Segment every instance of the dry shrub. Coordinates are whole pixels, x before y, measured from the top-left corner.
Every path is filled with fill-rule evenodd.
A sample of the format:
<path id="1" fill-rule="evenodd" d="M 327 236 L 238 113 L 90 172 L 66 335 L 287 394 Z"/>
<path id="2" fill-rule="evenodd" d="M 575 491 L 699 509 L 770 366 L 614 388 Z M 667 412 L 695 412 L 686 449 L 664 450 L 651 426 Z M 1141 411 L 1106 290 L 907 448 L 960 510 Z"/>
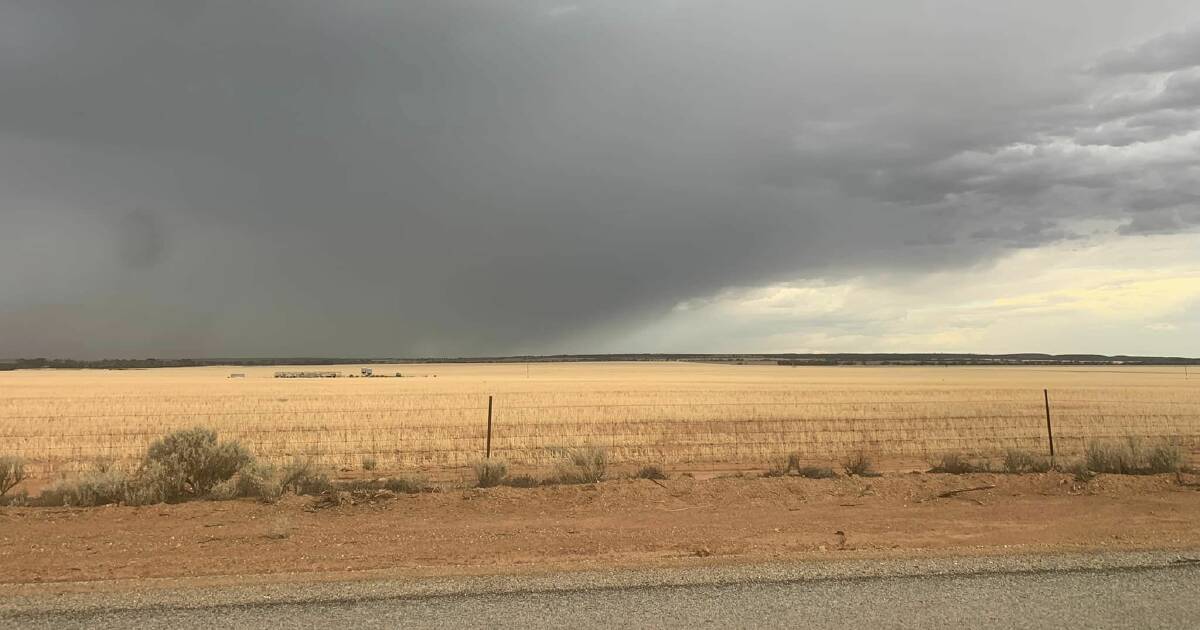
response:
<path id="1" fill-rule="evenodd" d="M 316 457 L 310 456 L 292 458 L 292 462 L 283 467 L 281 474 L 281 485 L 284 490 L 289 490 L 302 495 L 316 495 L 333 488 L 325 468 L 317 463 Z"/>
<path id="2" fill-rule="evenodd" d="M 1171 473 L 1177 472 L 1182 469 L 1185 457 L 1184 450 L 1177 442 L 1169 440 L 1160 440 L 1147 448 L 1136 437 L 1130 437 L 1123 441 L 1091 441 L 1086 446 L 1085 462 L 1087 469 L 1096 473 L 1123 474 L 1129 475 Z"/>
<path id="3" fill-rule="evenodd" d="M 843 469 L 846 474 L 852 476 L 875 477 L 880 475 L 873 468 L 873 463 L 870 457 L 862 450 L 847 457 L 843 462 Z"/>
<path id="4" fill-rule="evenodd" d="M 195 428 L 176 431 L 154 441 L 148 449 L 145 461 L 147 467 L 157 466 L 162 468 L 162 479 L 177 485 L 165 489 L 170 496 L 179 497 L 189 494 L 196 496 L 207 495 L 214 485 L 229 479 L 253 459 L 238 441 L 218 442 L 215 430 L 202 427 Z"/>
<path id="5" fill-rule="evenodd" d="M 114 470 L 104 472 L 88 471 L 69 479 L 62 479 L 42 493 L 41 502 L 45 505 L 58 505 L 82 507 L 95 506 L 127 502 L 129 483 L 126 473 Z"/>
<path id="6" fill-rule="evenodd" d="M 1125 442 L 1115 441 L 1092 441 L 1087 444 L 1085 456 L 1086 465 L 1089 470 L 1098 473 L 1121 474 L 1133 474 L 1137 467 L 1137 452 L 1138 446 L 1135 440 L 1131 439 Z"/>
<path id="7" fill-rule="evenodd" d="M 787 475 L 792 468 L 789 456 L 779 455 L 770 457 L 767 462 L 768 466 L 768 470 L 764 474 L 768 477 L 779 477 Z"/>
<path id="8" fill-rule="evenodd" d="M 239 497 L 239 485 L 237 477 L 215 484 L 209 493 L 208 498 L 217 501 L 222 501 L 231 500 Z"/>
<path id="9" fill-rule="evenodd" d="M 434 488 L 425 477 L 417 475 L 406 475 L 402 476 L 388 478 L 383 484 L 383 488 L 397 493 L 415 494 L 425 492 L 432 492 Z"/>
<path id="10" fill-rule="evenodd" d="M 506 486 L 518 488 L 533 488 L 544 484 L 544 482 L 535 477 L 528 475 L 516 475 L 505 478 L 502 483 Z"/>
<path id="11" fill-rule="evenodd" d="M 1073 474 L 1077 482 L 1087 482 L 1094 478 L 1096 474 L 1088 469 L 1085 459 L 1079 459 L 1066 463 L 1060 463 L 1057 468 L 1063 472 Z"/>
<path id="12" fill-rule="evenodd" d="M 988 467 L 974 463 L 968 458 L 960 453 L 945 453 L 937 463 L 933 465 L 930 471 L 934 473 L 964 474 L 988 471 Z"/>
<path id="13" fill-rule="evenodd" d="M 277 501 L 285 493 L 290 491 L 303 495 L 313 495 L 321 493 L 332 488 L 327 472 L 311 457 L 295 457 L 292 462 L 282 467 L 256 460 L 248 463 L 240 470 L 232 489 L 232 496 L 258 498 L 267 502 Z M 209 497 L 215 499 L 229 496 L 231 489 L 221 488 L 219 492 L 210 492 Z"/>
<path id="14" fill-rule="evenodd" d="M 1044 473 L 1053 469 L 1053 462 L 1049 457 L 1037 455 L 1021 449 L 1010 449 L 1005 453 L 1004 468 L 1006 472 L 1017 474 L 1024 473 Z"/>
<path id="15" fill-rule="evenodd" d="M 474 462 L 472 465 L 476 479 L 476 485 L 483 488 L 499 486 L 507 475 L 507 466 L 506 462 L 499 460 L 484 459 Z"/>
<path id="16" fill-rule="evenodd" d="M 607 472 L 608 458 L 607 451 L 601 447 L 582 447 L 571 449 L 562 449 L 561 452 L 563 461 L 559 462 L 556 477 L 560 483 L 573 484 L 595 483 L 603 480 Z"/>
<path id="17" fill-rule="evenodd" d="M 669 478 L 663 467 L 658 465 L 645 465 L 639 469 L 635 476 L 636 478 L 654 480 L 665 480 Z"/>
<path id="18" fill-rule="evenodd" d="M 0 496 L 0 506 L 27 507 L 34 504 L 31 500 L 27 490 L 22 490 L 7 496 Z"/>
<path id="19" fill-rule="evenodd" d="M 361 458 L 361 463 L 363 470 L 367 471 L 371 471 L 376 469 L 378 464 L 377 460 L 374 456 L 368 455 Z"/>
<path id="20" fill-rule="evenodd" d="M 89 469 L 70 477 L 63 477 L 42 492 L 35 503 L 45 506 L 67 506 L 86 507 L 111 504 L 147 505 L 176 500 L 180 497 L 173 492 L 179 483 L 178 479 L 170 475 L 161 465 L 145 462 L 135 471 L 131 473 L 115 466 L 111 459 L 99 458 L 94 461 Z"/>
<path id="21" fill-rule="evenodd" d="M 258 498 L 267 502 L 274 502 L 282 496 L 284 489 L 277 468 L 268 462 L 253 461 L 242 467 L 237 476 L 235 484 L 235 496 Z"/>
<path id="22" fill-rule="evenodd" d="M 1154 474 L 1163 473 L 1177 473 L 1184 470 L 1187 455 L 1184 449 L 1177 441 L 1169 440 L 1164 440 L 1150 447 L 1146 457 L 1147 471 Z"/>
<path id="23" fill-rule="evenodd" d="M 797 469 L 798 474 L 803 477 L 811 479 L 829 479 L 836 478 L 838 474 L 828 467 L 806 466 Z"/>
<path id="24" fill-rule="evenodd" d="M 132 474 L 113 466 L 108 461 L 98 460 L 91 469 L 69 478 L 61 479 L 49 488 L 43 491 L 37 502 L 42 505 L 51 506 L 63 505 L 67 506 L 86 507 L 111 504 L 146 505 L 161 503 L 181 498 L 176 492 L 180 482 L 179 478 L 159 464 L 146 463 Z"/>
<path id="25" fill-rule="evenodd" d="M 179 491 L 186 484 L 181 478 L 181 471 L 156 462 L 144 462 L 142 466 L 132 475 L 127 486 L 125 503 L 129 505 L 146 505 L 184 500 L 186 496 Z"/>
<path id="26" fill-rule="evenodd" d="M 2 456 L 0 459 L 0 497 L 4 496 L 7 492 L 20 483 L 26 478 L 25 464 L 23 459 L 15 456 Z"/>
<path id="27" fill-rule="evenodd" d="M 803 477 L 814 479 L 823 479 L 836 478 L 837 474 L 830 467 L 810 466 L 803 465 L 802 455 L 798 451 L 793 451 L 785 456 L 781 455 L 773 457 L 768 460 L 768 470 L 765 476 L 772 477 L 779 477 L 788 475 L 793 471 Z"/>

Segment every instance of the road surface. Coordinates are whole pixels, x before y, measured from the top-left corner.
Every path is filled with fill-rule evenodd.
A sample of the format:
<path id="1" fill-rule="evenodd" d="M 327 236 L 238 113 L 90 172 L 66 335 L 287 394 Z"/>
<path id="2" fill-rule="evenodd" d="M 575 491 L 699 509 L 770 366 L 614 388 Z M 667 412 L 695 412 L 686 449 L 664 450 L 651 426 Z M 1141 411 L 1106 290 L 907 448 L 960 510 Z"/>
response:
<path id="1" fill-rule="evenodd" d="M 853 566 L 820 575 L 791 575 L 784 569 L 743 567 L 726 576 L 722 569 L 692 571 L 684 580 L 666 570 L 646 575 L 628 585 L 590 587 L 586 576 L 556 578 L 563 587 L 523 590 L 519 578 L 500 591 L 474 592 L 472 588 L 431 593 L 388 594 L 369 582 L 327 584 L 323 595 L 284 601 L 221 603 L 202 590 L 190 593 L 190 604 L 160 603 L 153 594 L 135 604 L 48 605 L 44 610 L 32 604 L 0 613 L 0 626 L 20 628 L 290 628 L 294 627 L 419 628 L 504 627 L 536 628 L 691 627 L 916 628 L 1200 628 L 1200 563 L 1187 556 L 1149 562 L 1034 564 L 1004 562 L 979 568 L 956 560 L 953 571 L 936 566 L 858 577 Z"/>

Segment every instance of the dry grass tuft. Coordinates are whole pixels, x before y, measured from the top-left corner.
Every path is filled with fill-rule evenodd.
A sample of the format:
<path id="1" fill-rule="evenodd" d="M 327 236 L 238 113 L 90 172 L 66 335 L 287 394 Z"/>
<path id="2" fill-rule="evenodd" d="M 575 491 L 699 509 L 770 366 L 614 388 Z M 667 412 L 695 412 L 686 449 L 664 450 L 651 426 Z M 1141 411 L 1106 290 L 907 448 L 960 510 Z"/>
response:
<path id="1" fill-rule="evenodd" d="M 786 476 L 792 470 L 792 466 L 789 457 L 785 455 L 777 455 L 767 459 L 768 469 L 763 475 L 767 477 L 779 477 Z"/>
<path id="2" fill-rule="evenodd" d="M 436 489 L 424 476 L 416 475 L 403 475 L 386 479 L 383 484 L 383 488 L 396 493 L 413 494 L 428 492 L 432 492 Z"/>
<path id="3" fill-rule="evenodd" d="M 1054 468 L 1053 460 L 1046 456 L 1037 455 L 1021 449 L 1008 449 L 1005 455 L 1004 468 L 1006 472 L 1017 474 L 1026 473 L 1043 473 L 1048 472 Z"/>
<path id="4" fill-rule="evenodd" d="M 1146 456 L 1146 470 L 1152 474 L 1171 473 L 1178 473 L 1186 469 L 1186 450 L 1175 440 L 1162 440 L 1150 448 Z"/>
<path id="5" fill-rule="evenodd" d="M 1131 475 L 1173 473 L 1179 472 L 1185 464 L 1185 451 L 1177 442 L 1170 440 L 1158 440 L 1148 447 L 1142 441 L 1134 436 L 1121 441 L 1111 440 L 1089 442 L 1086 449 L 1085 462 L 1087 469 L 1096 473 L 1123 474 Z"/>
<path id="6" fill-rule="evenodd" d="M 41 494 L 40 502 L 44 505 L 57 505 L 79 507 L 85 507 L 123 503 L 141 505 L 142 501 L 131 497 L 129 479 L 125 473 L 115 470 L 110 470 L 102 472 L 94 471 L 82 473 L 70 479 L 61 480 Z"/>
<path id="7" fill-rule="evenodd" d="M 249 463 L 239 471 L 235 484 L 234 496 L 258 498 L 266 502 L 276 502 L 285 493 L 277 466 L 260 460 Z"/>
<path id="8" fill-rule="evenodd" d="M 332 489 L 332 484 L 327 471 L 317 460 L 313 455 L 299 457 L 294 457 L 292 461 L 282 469 L 281 484 L 284 489 L 289 489 L 300 495 L 315 495 Z"/>
<path id="9" fill-rule="evenodd" d="M 285 466 L 280 466 L 264 461 L 251 461 L 240 469 L 235 480 L 230 480 L 231 488 L 226 484 L 217 486 L 209 494 L 209 498 L 218 499 L 236 497 L 253 497 L 269 503 L 277 501 L 286 493 L 290 491 L 302 495 L 317 495 L 333 488 L 326 470 L 312 456 L 302 457 L 297 456 Z"/>
<path id="10" fill-rule="evenodd" d="M 665 480 L 669 478 L 663 466 L 657 465 L 645 465 L 639 469 L 635 476 L 636 478 L 654 480 Z"/>
<path id="11" fill-rule="evenodd" d="M 941 456 L 940 460 L 931 467 L 930 472 L 934 473 L 963 474 L 985 472 L 989 472 L 989 467 L 983 464 L 976 463 L 967 457 L 960 453 L 947 453 Z"/>
<path id="12" fill-rule="evenodd" d="M 845 459 L 843 463 L 843 470 L 845 474 L 850 476 L 873 477 L 880 475 L 873 468 L 873 462 L 869 455 L 862 451 L 858 451 Z"/>
<path id="13" fill-rule="evenodd" d="M 607 450 L 601 447 L 590 447 L 560 449 L 562 461 L 558 464 L 556 478 L 559 483 L 576 484 L 596 483 L 603 480 L 606 476 L 608 464 L 608 455 Z"/>
<path id="14" fill-rule="evenodd" d="M 475 474 L 476 482 L 477 487 L 494 487 L 500 485 L 507 475 L 507 463 L 501 460 L 484 459 L 475 462 L 472 466 Z"/>
<path id="15" fill-rule="evenodd" d="M 544 481 L 529 475 L 516 475 L 507 477 L 503 481 L 503 485 L 516 488 L 531 488 L 544 485 Z"/>

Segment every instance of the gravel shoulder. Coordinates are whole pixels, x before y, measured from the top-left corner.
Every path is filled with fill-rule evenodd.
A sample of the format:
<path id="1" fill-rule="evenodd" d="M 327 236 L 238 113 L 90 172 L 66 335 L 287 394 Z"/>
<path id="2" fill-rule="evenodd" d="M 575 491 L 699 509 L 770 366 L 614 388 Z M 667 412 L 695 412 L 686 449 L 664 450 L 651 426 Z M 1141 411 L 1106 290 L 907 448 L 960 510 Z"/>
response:
<path id="1" fill-rule="evenodd" d="M 210 614 L 251 625 L 265 621 L 333 621 L 338 614 L 356 615 L 365 626 L 407 620 L 388 617 L 408 611 L 407 621 L 418 620 L 467 623 L 473 614 L 477 623 L 489 610 L 519 607 L 530 600 L 557 602 L 576 614 L 582 605 L 603 610 L 605 601 L 621 607 L 608 614 L 636 613 L 638 603 L 654 603 L 650 608 L 681 616 L 678 625 L 695 622 L 689 615 L 720 615 L 705 593 L 726 598 L 723 607 L 763 607 L 778 597 L 804 595 L 806 603 L 828 608 L 829 598 L 812 602 L 817 592 L 857 600 L 861 614 L 887 614 L 871 608 L 887 598 L 898 598 L 900 606 L 921 604 L 921 597 L 946 597 L 960 587 L 986 602 L 998 595 L 985 593 L 994 588 L 1012 599 L 1015 589 L 1034 589 L 1042 582 L 1051 597 L 1077 606 L 1088 588 L 1111 588 L 1115 579 L 1133 589 L 1144 583 L 1156 599 L 1171 600 L 1187 594 L 1194 585 L 1200 585 L 1200 552 L 1116 552 L 988 557 L 832 561 L 463 577 L 382 579 L 350 581 L 203 586 L 151 580 L 140 581 L 137 589 L 103 593 L 24 590 L 7 598 L 0 610 L 0 618 L 15 626 L 71 627 L 71 622 L 93 628 L 104 620 L 167 623 L 198 626 L 211 622 Z M 1200 611 L 1163 608 L 1158 614 L 1193 615 Z M 531 625 L 562 620 L 563 616 L 534 616 Z M 696 609 L 679 609 L 679 601 L 699 598 Z M 1030 615 L 1061 614 L 1063 610 L 1025 610 Z M 759 625 L 776 625 L 780 618 L 759 619 Z M 1091 615 L 1105 610 L 1102 602 L 1094 602 Z M 932 615 L 962 614 L 949 610 L 924 612 Z M 1184 589 L 1178 594 L 1167 592 L 1163 586 Z"/>

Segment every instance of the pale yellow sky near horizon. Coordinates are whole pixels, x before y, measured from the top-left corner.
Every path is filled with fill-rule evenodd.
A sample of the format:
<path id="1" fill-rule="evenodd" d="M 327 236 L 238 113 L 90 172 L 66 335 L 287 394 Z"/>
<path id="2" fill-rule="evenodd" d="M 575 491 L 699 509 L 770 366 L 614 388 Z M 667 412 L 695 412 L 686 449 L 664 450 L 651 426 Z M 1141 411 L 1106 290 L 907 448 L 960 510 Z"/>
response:
<path id="1" fill-rule="evenodd" d="M 1047 352 L 1200 356 L 1200 235 L 1188 233 L 1134 237 L 1102 236 L 1016 251 L 990 264 L 933 274 L 858 277 L 839 282 L 797 282 L 728 289 L 710 298 L 679 303 L 668 317 L 643 327 L 608 350 L 747 352 Z"/>

